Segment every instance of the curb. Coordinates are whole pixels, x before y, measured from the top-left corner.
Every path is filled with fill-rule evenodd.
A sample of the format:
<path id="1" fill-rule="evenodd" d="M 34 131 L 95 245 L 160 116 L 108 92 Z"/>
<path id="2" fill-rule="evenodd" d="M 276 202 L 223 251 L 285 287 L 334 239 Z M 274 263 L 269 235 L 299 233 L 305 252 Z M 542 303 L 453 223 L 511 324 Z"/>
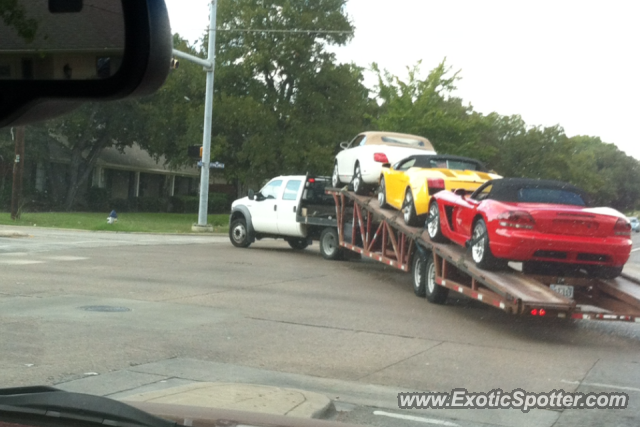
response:
<path id="1" fill-rule="evenodd" d="M 29 237 L 31 236 L 27 233 L 20 232 L 16 231 L 0 231 L 0 238 L 16 238 L 25 237 Z"/>

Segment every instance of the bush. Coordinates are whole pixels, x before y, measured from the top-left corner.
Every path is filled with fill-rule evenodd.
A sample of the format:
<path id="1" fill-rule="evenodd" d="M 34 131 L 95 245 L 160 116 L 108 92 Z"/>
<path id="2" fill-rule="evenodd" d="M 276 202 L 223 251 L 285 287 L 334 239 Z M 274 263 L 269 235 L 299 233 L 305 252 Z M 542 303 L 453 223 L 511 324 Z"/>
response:
<path id="1" fill-rule="evenodd" d="M 116 212 L 136 212 L 136 204 L 135 200 L 119 198 L 117 199 L 112 199 L 110 203 L 110 210 L 116 210 Z"/>
<path id="2" fill-rule="evenodd" d="M 169 199 L 169 211 L 175 213 L 198 213 L 199 207 L 199 196 L 174 196 Z M 208 213 L 225 213 L 229 211 L 230 207 L 230 203 L 228 195 L 223 193 L 210 193 L 208 200 Z"/>
<path id="3" fill-rule="evenodd" d="M 92 187 L 88 189 L 86 198 L 88 207 L 91 211 L 98 212 L 108 212 L 110 209 L 110 201 L 108 189 L 95 187 Z"/>
<path id="4" fill-rule="evenodd" d="M 135 199 L 136 207 L 137 212 L 150 212 L 155 213 L 162 212 L 166 212 L 167 206 L 167 200 L 162 198 L 152 197 L 140 197 Z"/>

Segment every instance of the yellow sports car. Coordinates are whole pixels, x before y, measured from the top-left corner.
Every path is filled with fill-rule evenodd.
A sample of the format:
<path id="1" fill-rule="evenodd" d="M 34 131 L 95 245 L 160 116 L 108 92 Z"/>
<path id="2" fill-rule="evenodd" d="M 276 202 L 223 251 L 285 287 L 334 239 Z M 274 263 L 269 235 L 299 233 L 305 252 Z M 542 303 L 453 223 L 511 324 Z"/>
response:
<path id="1" fill-rule="evenodd" d="M 486 181 L 502 177 L 488 171 L 482 162 L 469 158 L 445 155 L 412 155 L 400 161 L 392 166 L 388 163 L 383 165 L 379 186 L 378 199 L 380 206 L 384 208 L 389 206 L 402 211 L 404 220 L 407 225 L 416 226 L 423 222 L 428 212 L 430 197 L 437 192 L 445 189 L 451 191 L 460 190 L 473 191 Z"/>

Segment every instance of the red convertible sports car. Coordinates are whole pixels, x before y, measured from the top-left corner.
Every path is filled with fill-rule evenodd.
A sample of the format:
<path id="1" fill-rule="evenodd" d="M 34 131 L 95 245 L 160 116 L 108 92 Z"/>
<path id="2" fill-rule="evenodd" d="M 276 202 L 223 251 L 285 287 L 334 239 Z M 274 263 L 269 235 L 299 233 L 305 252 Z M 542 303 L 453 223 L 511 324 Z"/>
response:
<path id="1" fill-rule="evenodd" d="M 587 196 L 583 191 L 572 185 L 556 181 L 513 178 L 489 180 L 470 195 L 464 191 L 441 191 L 432 197 L 426 227 L 431 240 L 438 242 L 452 241 L 459 245 L 470 247 L 473 260 L 480 268 L 493 269 L 504 267 L 508 261 L 522 261 L 524 272 L 539 272 L 535 267 L 553 265 L 584 269 L 591 275 L 602 278 L 616 278 L 629 258 L 632 244 L 630 223 L 623 214 L 611 208 L 592 208 L 587 206 Z"/>

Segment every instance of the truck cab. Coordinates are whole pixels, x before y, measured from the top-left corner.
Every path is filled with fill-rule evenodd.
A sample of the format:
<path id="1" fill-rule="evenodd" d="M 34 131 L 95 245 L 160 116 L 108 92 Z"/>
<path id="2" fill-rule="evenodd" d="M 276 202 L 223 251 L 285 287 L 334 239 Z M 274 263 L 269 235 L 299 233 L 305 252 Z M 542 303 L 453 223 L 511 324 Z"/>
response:
<path id="1" fill-rule="evenodd" d="M 330 179 L 326 177 L 312 177 L 301 175 L 294 176 L 281 176 L 273 178 L 258 192 L 249 191 L 249 195 L 233 202 L 231 210 L 229 235 L 231 243 L 237 247 L 247 247 L 254 242 L 263 238 L 284 238 L 293 249 L 305 249 L 315 239 L 319 237 L 319 226 L 335 226 L 335 206 L 332 196 L 325 194 L 324 190 L 330 183 Z"/>

